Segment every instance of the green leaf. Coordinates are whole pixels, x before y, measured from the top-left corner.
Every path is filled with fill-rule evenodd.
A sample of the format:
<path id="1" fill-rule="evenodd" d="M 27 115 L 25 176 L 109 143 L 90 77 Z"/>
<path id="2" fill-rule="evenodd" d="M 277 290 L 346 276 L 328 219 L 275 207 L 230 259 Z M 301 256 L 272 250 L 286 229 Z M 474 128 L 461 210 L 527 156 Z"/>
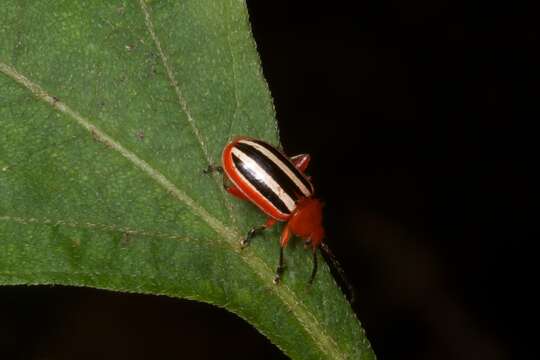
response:
<path id="1" fill-rule="evenodd" d="M 245 2 L 228 0 L 138 1 L 96 2 L 3 0 L 0 22 L 0 284 L 60 284 L 171 296 L 207 302 L 227 309 L 246 319 L 293 359 L 374 359 L 374 355 L 357 319 L 324 264 L 313 286 L 307 286 L 311 265 L 310 254 L 295 242 L 286 251 L 287 270 L 279 287 L 272 283 L 279 248 L 277 228 L 256 239 L 250 247 L 241 251 L 239 241 L 248 228 L 265 220 L 253 205 L 230 198 L 223 190 L 220 176 L 202 174 L 207 165 L 219 163 L 221 150 L 231 136 L 245 134 L 278 143 L 272 100 L 261 72 L 258 56 L 251 35 Z"/>

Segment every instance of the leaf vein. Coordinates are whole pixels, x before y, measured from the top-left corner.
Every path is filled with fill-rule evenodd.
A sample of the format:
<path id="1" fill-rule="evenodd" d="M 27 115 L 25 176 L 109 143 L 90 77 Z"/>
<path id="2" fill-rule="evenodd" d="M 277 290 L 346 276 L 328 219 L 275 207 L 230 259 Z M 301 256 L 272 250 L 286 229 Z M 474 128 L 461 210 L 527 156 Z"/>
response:
<path id="1" fill-rule="evenodd" d="M 205 142 L 189 109 L 187 101 L 176 79 L 172 68 L 169 63 L 168 58 L 155 31 L 150 12 L 144 0 L 139 0 L 140 6 L 145 18 L 145 24 L 151 37 L 154 42 L 159 54 L 162 63 L 166 71 L 168 79 L 176 94 L 179 103 L 195 136 L 207 162 L 208 165 L 214 165 Z M 222 190 L 221 192 L 224 200 L 224 203 L 228 210 L 229 216 L 234 225 L 237 223 L 232 210 L 232 206 Z M 223 188 L 215 175 L 213 179 L 217 182 L 219 187 Z"/>
<path id="2" fill-rule="evenodd" d="M 236 70 L 236 59 L 233 51 L 233 47 L 231 41 L 231 34 L 232 30 L 231 21 L 232 21 L 231 16 L 230 6 L 227 6 L 228 2 L 224 2 L 224 7 L 227 7 L 227 11 L 229 15 L 227 18 L 227 33 L 226 37 L 227 43 L 227 48 L 228 48 L 231 61 L 231 67 L 233 92 L 235 100 L 235 109 L 234 114 L 229 121 L 229 125 L 228 134 L 231 134 L 231 130 L 240 110 L 241 107 L 240 100 L 238 93 L 237 80 L 238 78 Z"/>
<path id="3" fill-rule="evenodd" d="M 182 109 L 185 114 L 195 136 L 206 159 L 208 164 L 212 164 L 209 153 L 202 136 L 189 109 L 186 99 L 174 75 L 173 70 L 169 64 L 168 58 L 163 49 L 160 41 L 156 34 L 149 10 L 144 0 L 140 0 L 139 2 L 145 18 L 145 24 L 149 32 L 151 37 L 155 44 L 171 85 L 174 89 L 179 103 Z"/>
<path id="4" fill-rule="evenodd" d="M 2 215 L 0 217 L 0 221 L 9 222 L 13 222 L 21 224 L 33 224 L 44 225 L 61 226 L 82 229 L 94 229 L 100 231 L 105 231 L 121 233 L 127 235 L 131 235 L 149 237 L 155 237 L 164 239 L 188 241 L 199 241 L 199 239 L 195 239 L 185 236 L 181 236 L 174 234 L 169 234 L 160 232 L 156 232 L 122 226 L 107 224 L 84 222 L 79 222 L 71 220 L 60 220 L 44 218 L 39 218 Z"/>

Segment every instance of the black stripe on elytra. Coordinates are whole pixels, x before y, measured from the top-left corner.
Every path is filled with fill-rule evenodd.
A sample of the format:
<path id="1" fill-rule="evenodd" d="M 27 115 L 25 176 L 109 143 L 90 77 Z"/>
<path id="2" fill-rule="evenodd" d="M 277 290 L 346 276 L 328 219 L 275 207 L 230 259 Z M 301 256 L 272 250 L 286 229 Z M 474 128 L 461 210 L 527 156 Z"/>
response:
<path id="1" fill-rule="evenodd" d="M 259 178 L 258 179 L 250 168 L 246 167 L 244 162 L 234 154 L 231 154 L 233 162 L 235 166 L 240 173 L 249 183 L 253 185 L 258 192 L 269 201 L 273 204 L 273 206 L 283 213 L 286 214 L 291 214 L 291 210 L 289 210 L 285 203 L 274 193 L 270 187 Z"/>
<path id="2" fill-rule="evenodd" d="M 259 140 L 250 140 L 260 145 L 270 152 L 284 163 L 284 164 L 288 165 L 289 168 L 304 185 L 308 190 L 311 194 L 313 192 L 313 188 L 312 184 L 308 181 L 301 171 L 297 169 L 294 165 L 285 155 L 269 144 Z"/>
<path id="3" fill-rule="evenodd" d="M 283 189 L 295 202 L 305 196 L 300 188 L 289 175 L 286 174 L 280 166 L 270 159 L 263 153 L 251 145 L 240 142 L 234 145 L 240 150 L 255 161 L 263 169 L 275 179 L 275 180 Z M 263 143 L 259 143 L 274 154 L 296 177 L 301 180 L 309 191 L 312 189 L 311 184 L 307 181 L 290 161 L 282 154 L 268 145 Z"/>

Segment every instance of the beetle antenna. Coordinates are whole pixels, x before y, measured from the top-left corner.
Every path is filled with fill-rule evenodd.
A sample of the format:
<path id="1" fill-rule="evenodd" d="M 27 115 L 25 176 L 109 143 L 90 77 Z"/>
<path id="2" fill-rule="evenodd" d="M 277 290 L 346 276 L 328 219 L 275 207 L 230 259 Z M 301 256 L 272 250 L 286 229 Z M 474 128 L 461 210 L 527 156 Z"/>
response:
<path id="1" fill-rule="evenodd" d="M 340 277 L 343 283 L 346 287 L 348 291 L 350 299 L 349 300 L 352 305 L 355 301 L 355 289 L 347 277 L 343 268 L 333 253 L 330 249 L 326 244 L 327 243 L 321 242 L 320 247 L 321 251 L 327 260 L 330 260 L 332 267 L 336 270 Z"/>

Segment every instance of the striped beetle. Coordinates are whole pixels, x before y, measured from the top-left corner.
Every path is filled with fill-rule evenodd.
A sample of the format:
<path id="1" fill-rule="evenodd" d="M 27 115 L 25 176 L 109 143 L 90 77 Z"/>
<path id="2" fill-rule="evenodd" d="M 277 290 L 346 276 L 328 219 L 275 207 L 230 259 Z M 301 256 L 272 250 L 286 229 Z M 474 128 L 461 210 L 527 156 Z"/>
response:
<path id="1" fill-rule="evenodd" d="M 353 289 L 346 277 L 341 267 L 330 250 L 323 241 L 324 235 L 324 229 L 322 223 L 322 213 L 323 203 L 318 199 L 314 197 L 314 188 L 308 176 L 304 172 L 310 161 L 310 156 L 306 153 L 289 158 L 280 151 L 264 141 L 242 136 L 234 139 L 225 146 L 222 155 L 222 168 L 232 185 L 225 186 L 227 191 L 234 196 L 241 199 L 250 201 L 261 209 L 268 217 L 266 223 L 252 228 L 240 244 L 245 247 L 256 234 L 272 226 L 278 221 L 287 222 L 281 234 L 279 262 L 274 279 L 274 283 L 278 284 L 284 269 L 283 258 L 283 252 L 292 234 L 304 239 L 305 246 L 311 246 L 313 262 L 313 267 L 309 281 L 311 285 L 317 272 L 317 250 L 321 249 L 337 270 L 348 289 L 351 296 L 351 303 L 354 296 Z"/>

